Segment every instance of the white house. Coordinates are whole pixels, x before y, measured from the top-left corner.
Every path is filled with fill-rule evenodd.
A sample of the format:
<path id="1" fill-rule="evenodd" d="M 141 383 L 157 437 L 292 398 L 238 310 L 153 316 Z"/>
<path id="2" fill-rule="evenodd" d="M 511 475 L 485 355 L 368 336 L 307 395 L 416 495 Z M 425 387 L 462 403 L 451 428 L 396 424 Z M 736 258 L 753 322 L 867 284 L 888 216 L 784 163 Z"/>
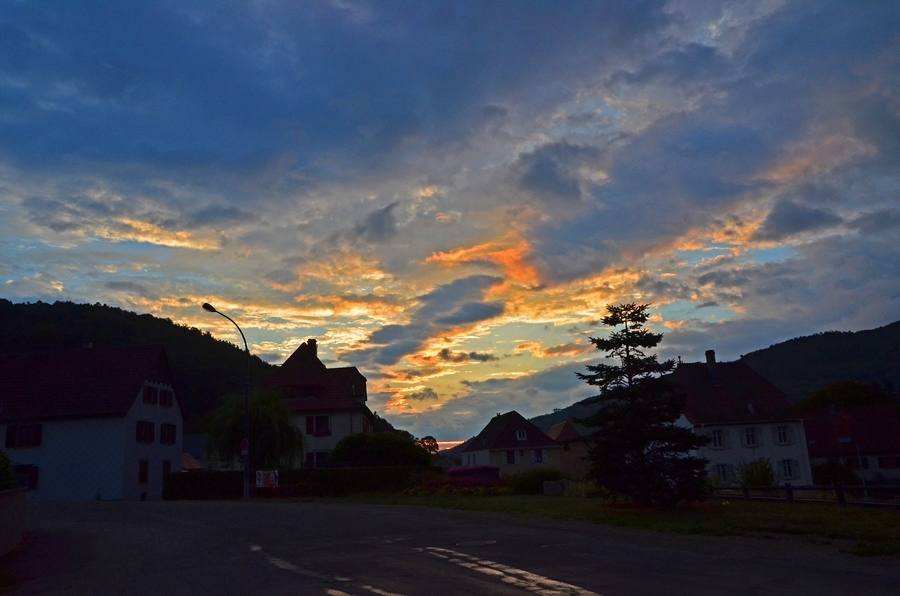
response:
<path id="1" fill-rule="evenodd" d="M 374 428 L 374 416 L 367 406 L 366 378 L 354 367 L 327 368 L 317 357 L 317 340 L 311 339 L 301 344 L 266 383 L 265 387 L 282 390 L 287 404 L 294 414 L 293 420 L 304 433 L 306 457 L 306 467 L 323 467 L 330 453 L 341 439 L 351 434 L 360 432 L 371 433 Z"/>
<path id="2" fill-rule="evenodd" d="M 712 479 L 723 484 L 736 483 L 735 471 L 739 465 L 767 459 L 773 464 L 781 484 L 788 483 L 797 486 L 813 484 L 803 421 L 792 413 L 790 403 L 782 392 L 741 361 L 716 363 L 714 351 L 708 350 L 706 363 L 680 363 L 669 378 L 686 392 L 686 404 L 681 423 L 710 438 L 709 444 L 698 450 L 697 455 L 709 460 L 709 472 Z"/>
<path id="3" fill-rule="evenodd" d="M 140 346 L 33 352 L 0 355 L 0 437 L 5 437 L 4 449 L 12 461 L 21 484 L 28 486 L 28 500 L 53 501 L 113 500 L 157 498 L 161 496 L 164 474 L 181 470 L 183 415 L 176 393 L 174 380 L 164 348 L 160 346 Z"/>

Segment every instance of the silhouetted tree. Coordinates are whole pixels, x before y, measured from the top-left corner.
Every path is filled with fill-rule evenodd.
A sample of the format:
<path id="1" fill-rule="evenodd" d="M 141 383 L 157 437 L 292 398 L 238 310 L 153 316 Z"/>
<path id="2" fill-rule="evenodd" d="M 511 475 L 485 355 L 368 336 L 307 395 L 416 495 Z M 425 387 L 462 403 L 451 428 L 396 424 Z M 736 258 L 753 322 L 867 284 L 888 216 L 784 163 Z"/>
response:
<path id="1" fill-rule="evenodd" d="M 249 403 L 250 427 L 250 445 L 251 469 L 256 470 L 294 468 L 302 461 L 304 448 L 302 431 L 291 421 L 291 412 L 285 403 L 280 392 L 271 390 L 256 390 L 251 393 Z M 244 411 L 244 394 L 224 396 L 222 405 L 212 413 L 207 422 L 209 438 L 207 453 L 229 463 L 240 461 L 241 455 L 240 445 L 243 438 Z"/>
<path id="2" fill-rule="evenodd" d="M 831 406 L 851 406 L 897 404 L 893 396 L 884 391 L 877 383 L 845 382 L 836 382 L 823 387 L 800 400 L 794 406 L 794 410 L 798 412 Z"/>
<path id="3" fill-rule="evenodd" d="M 373 434 L 363 433 L 354 433 L 342 439 L 331 452 L 328 459 L 328 465 L 338 467 L 372 467 L 395 466 L 428 466 L 431 462 L 431 455 L 423 448 L 401 435 L 394 433 L 381 432 Z"/>
<path id="4" fill-rule="evenodd" d="M 440 449 L 438 443 L 434 437 L 430 436 L 426 436 L 416 441 L 416 444 L 424 449 L 429 453 L 433 455 L 437 454 Z"/>
<path id="5" fill-rule="evenodd" d="M 597 413 L 577 421 L 596 430 L 589 436 L 590 476 L 614 494 L 629 496 L 642 506 L 673 506 L 680 500 L 703 500 L 706 495 L 706 460 L 694 456 L 690 453 L 708 442 L 707 438 L 675 423 L 684 410 L 685 394 L 663 376 L 675 368 L 674 360 L 659 362 L 655 354 L 647 354 L 644 350 L 658 346 L 663 334 L 653 333 L 643 326 L 649 318 L 648 305 L 629 304 L 607 305 L 607 315 L 601 319 L 604 324 L 618 329 L 607 338 L 591 338 L 592 343 L 616 364 L 587 365 L 590 374 L 576 373 L 579 378 L 600 389 L 599 395 L 582 403 L 599 403 Z"/>

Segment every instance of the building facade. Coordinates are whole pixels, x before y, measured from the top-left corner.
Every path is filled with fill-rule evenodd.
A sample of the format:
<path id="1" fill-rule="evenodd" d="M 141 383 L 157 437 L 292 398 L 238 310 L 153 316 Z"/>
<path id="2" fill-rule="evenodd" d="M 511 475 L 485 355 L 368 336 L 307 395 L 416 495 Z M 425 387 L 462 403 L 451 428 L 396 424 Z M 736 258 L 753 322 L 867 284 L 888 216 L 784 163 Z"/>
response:
<path id="1" fill-rule="evenodd" d="M 28 500 L 57 501 L 112 500 L 157 498 L 161 496 L 164 475 L 181 470 L 183 425 L 183 415 L 168 360 L 163 346 L 142 346 L 4 354 L 0 360 L 0 436 L 4 437 L 4 449 L 12 460 L 21 485 L 28 487 Z"/>
<path id="2" fill-rule="evenodd" d="M 783 392 L 764 379 L 742 361 L 716 363 L 714 351 L 708 350 L 706 363 L 680 363 L 669 378 L 686 392 L 685 411 L 679 422 L 710 438 L 709 444 L 699 449 L 696 455 L 709 460 L 708 471 L 713 482 L 724 485 L 737 484 L 739 480 L 737 473 L 741 465 L 766 459 L 771 463 L 778 477 L 778 484 L 813 485 L 804 422 L 792 413 L 790 404 Z"/>
<path id="3" fill-rule="evenodd" d="M 494 417 L 476 437 L 472 439 L 462 452 L 462 465 L 493 465 L 499 468 L 501 477 L 535 469 L 546 468 L 561 469 L 561 457 L 563 445 L 553 440 L 532 423 L 515 411 L 511 411 Z"/>

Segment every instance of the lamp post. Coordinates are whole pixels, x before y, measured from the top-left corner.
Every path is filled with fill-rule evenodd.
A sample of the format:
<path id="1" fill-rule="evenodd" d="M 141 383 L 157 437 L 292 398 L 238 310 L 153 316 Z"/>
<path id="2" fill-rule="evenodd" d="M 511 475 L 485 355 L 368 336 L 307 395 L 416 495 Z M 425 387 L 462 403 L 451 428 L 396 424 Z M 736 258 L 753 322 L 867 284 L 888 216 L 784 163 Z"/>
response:
<path id="1" fill-rule="evenodd" d="M 242 444 L 242 452 L 244 473 L 243 484 L 243 499 L 249 499 L 249 483 L 250 479 L 249 458 L 249 398 L 250 376 L 250 354 L 246 339 L 242 331 L 235 321 L 223 313 L 216 310 L 210 303 L 203 303 L 202 308 L 207 311 L 218 314 L 230 321 L 238 330 L 244 343 L 247 360 L 247 368 L 245 382 L 244 417 L 244 428 Z"/>

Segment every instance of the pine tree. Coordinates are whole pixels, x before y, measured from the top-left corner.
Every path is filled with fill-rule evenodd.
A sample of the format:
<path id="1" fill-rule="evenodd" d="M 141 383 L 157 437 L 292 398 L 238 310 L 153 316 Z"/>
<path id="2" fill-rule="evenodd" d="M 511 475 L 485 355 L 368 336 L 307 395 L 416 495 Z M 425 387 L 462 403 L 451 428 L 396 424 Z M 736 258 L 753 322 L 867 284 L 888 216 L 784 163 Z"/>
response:
<path id="1" fill-rule="evenodd" d="M 691 429 L 675 425 L 684 410 L 685 394 L 663 376 L 675 368 L 674 360 L 659 362 L 656 355 L 644 352 L 659 345 L 663 335 L 643 327 L 649 318 L 648 304 L 607 305 L 607 315 L 601 319 L 604 324 L 618 329 L 607 338 L 591 338 L 592 343 L 617 364 L 587 365 L 590 374 L 576 373 L 578 377 L 599 388 L 599 395 L 586 401 L 601 405 L 596 413 L 578 421 L 596 430 L 589 436 L 591 476 L 614 494 L 628 496 L 641 506 L 673 506 L 681 500 L 702 500 L 706 494 L 706 460 L 694 456 L 690 453 L 708 442 L 708 438 L 695 434 Z"/>

